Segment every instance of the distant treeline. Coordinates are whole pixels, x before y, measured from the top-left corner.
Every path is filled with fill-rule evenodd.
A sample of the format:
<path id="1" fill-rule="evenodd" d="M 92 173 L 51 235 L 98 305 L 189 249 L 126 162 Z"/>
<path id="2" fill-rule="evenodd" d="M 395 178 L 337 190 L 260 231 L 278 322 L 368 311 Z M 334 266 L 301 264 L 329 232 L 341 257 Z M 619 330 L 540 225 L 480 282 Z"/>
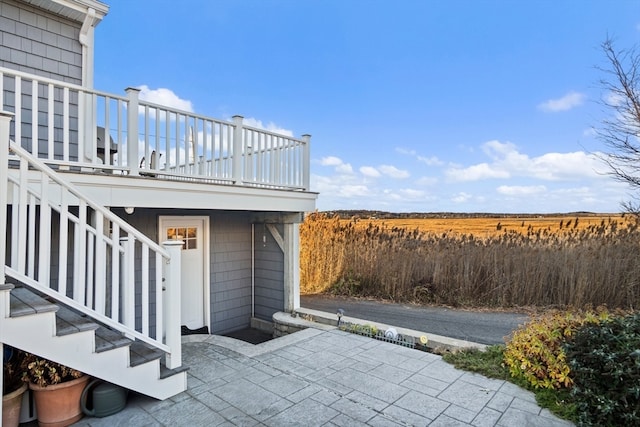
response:
<path id="1" fill-rule="evenodd" d="M 516 214 L 504 213 L 482 213 L 438 212 L 391 212 L 375 210 L 334 210 L 319 212 L 330 217 L 337 216 L 341 219 L 368 219 L 372 218 L 381 219 L 418 219 L 441 218 L 524 218 L 539 217 L 543 218 L 548 217 L 577 217 L 600 216 L 604 214 L 584 211 L 561 213 L 520 213 Z"/>

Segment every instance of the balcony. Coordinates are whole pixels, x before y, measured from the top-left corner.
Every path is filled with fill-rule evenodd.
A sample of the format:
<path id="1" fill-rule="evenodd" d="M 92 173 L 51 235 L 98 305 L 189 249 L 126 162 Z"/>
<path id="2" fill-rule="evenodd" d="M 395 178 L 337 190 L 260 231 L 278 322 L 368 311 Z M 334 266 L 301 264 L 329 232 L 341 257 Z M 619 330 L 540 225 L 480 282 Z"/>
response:
<path id="1" fill-rule="evenodd" d="M 54 169 L 78 173 L 102 173 L 110 176 L 143 177 L 160 181 L 174 181 L 304 192 L 309 192 L 310 135 L 295 138 L 244 125 L 242 116 L 235 116 L 232 121 L 221 120 L 142 101 L 136 88 L 128 88 L 125 96 L 113 95 L 80 86 L 0 67 L 0 109 L 14 113 L 10 131 L 11 138 L 36 157 Z"/>

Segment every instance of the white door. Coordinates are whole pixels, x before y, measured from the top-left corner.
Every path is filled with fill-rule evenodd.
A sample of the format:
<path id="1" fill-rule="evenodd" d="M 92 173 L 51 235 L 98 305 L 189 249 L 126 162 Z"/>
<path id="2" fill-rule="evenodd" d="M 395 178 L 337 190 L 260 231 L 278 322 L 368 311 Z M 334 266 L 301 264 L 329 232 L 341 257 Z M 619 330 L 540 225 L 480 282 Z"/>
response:
<path id="1" fill-rule="evenodd" d="M 160 241 L 171 240 L 183 240 L 184 242 L 181 253 L 181 324 L 191 329 L 198 329 L 208 325 L 209 316 L 207 308 L 209 304 L 208 293 L 209 289 L 207 277 L 208 273 L 207 263 L 208 255 L 208 217 L 196 217 L 182 216 L 180 217 L 160 217 Z"/>

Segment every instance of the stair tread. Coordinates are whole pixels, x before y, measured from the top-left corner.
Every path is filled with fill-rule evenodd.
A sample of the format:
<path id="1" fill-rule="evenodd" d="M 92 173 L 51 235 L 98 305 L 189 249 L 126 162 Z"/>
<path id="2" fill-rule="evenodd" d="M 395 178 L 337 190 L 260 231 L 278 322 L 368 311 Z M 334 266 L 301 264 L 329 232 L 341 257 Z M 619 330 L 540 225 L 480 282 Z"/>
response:
<path id="1" fill-rule="evenodd" d="M 37 313 L 54 312 L 58 311 L 58 306 L 49 302 L 30 291 L 21 287 L 17 287 L 11 291 L 10 300 L 10 313 L 12 317 L 31 315 Z"/>
<path id="2" fill-rule="evenodd" d="M 95 351 L 100 352 L 107 351 L 113 349 L 130 345 L 133 341 L 127 338 L 119 332 L 110 329 L 104 326 L 99 326 L 95 331 Z"/>
<path id="3" fill-rule="evenodd" d="M 99 325 L 86 316 L 64 307 L 60 307 L 56 315 L 57 336 L 67 335 L 79 332 L 98 329 Z"/>
<path id="4" fill-rule="evenodd" d="M 159 359 L 165 354 L 163 352 L 148 345 L 140 341 L 136 341 L 130 345 L 130 366 L 136 366 L 148 362 Z"/>
<path id="5" fill-rule="evenodd" d="M 189 367 L 183 365 L 179 367 L 174 369 L 170 369 L 168 368 L 163 364 L 161 364 L 160 369 L 160 379 L 164 379 L 180 373 L 185 372 L 189 370 Z"/>
<path id="6" fill-rule="evenodd" d="M 7 285 L 7 290 L 11 290 L 10 297 L 10 310 L 11 316 L 25 316 L 39 313 L 54 312 L 56 320 L 56 328 L 58 336 L 93 330 L 95 334 L 95 352 L 102 352 L 121 347 L 129 346 L 129 365 L 133 367 L 157 360 L 159 361 L 159 379 L 162 380 L 188 371 L 189 367 L 183 366 L 173 369 L 167 368 L 163 362 L 164 352 L 145 343 L 127 338 L 120 332 L 112 329 L 71 308 L 61 304 L 53 303 L 40 296 L 33 290 L 19 286 L 12 288 Z"/>

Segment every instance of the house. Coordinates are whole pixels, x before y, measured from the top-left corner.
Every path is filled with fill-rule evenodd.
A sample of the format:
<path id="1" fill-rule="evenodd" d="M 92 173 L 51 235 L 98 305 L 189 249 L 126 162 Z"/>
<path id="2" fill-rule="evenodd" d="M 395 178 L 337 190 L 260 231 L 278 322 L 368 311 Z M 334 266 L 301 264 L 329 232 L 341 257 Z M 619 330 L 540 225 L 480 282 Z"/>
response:
<path id="1" fill-rule="evenodd" d="M 161 400 L 186 390 L 186 373 L 181 361 L 181 330 L 222 334 L 249 326 L 252 319 L 270 321 L 274 313 L 299 308 L 298 228 L 304 212 L 314 211 L 317 194 L 309 190 L 309 135 L 295 138 L 247 126 L 239 115 L 229 122 L 143 101 L 135 88 L 123 88 L 123 94 L 109 94 L 93 88 L 94 28 L 107 16 L 108 6 L 95 0 L 1 0 L 0 9 L 0 259 L 6 260 L 4 270 L 0 270 L 0 342 L 50 359 Z"/>

